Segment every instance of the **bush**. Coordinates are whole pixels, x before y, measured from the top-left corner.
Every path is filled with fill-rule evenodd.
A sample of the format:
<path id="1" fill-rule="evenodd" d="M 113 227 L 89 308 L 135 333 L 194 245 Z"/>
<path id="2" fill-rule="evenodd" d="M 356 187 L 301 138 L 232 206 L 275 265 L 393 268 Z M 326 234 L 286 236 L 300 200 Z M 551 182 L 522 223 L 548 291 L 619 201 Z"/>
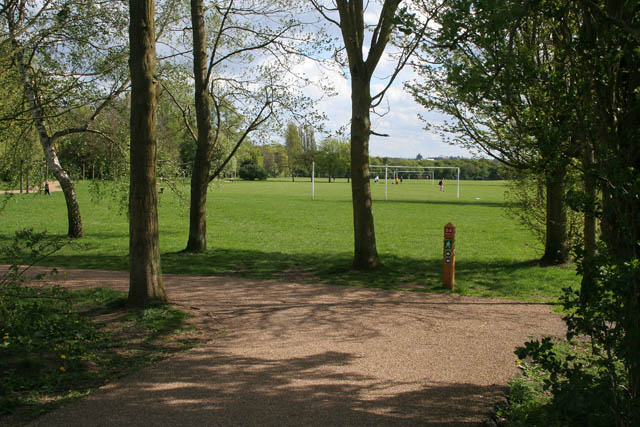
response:
<path id="1" fill-rule="evenodd" d="M 568 327 L 567 340 L 571 347 L 553 342 L 548 338 L 527 343 L 515 351 L 520 359 L 529 358 L 549 375 L 544 384 L 545 390 L 551 392 L 551 399 L 546 408 L 550 416 L 558 425 L 621 426 L 640 425 L 640 400 L 634 386 L 633 374 L 640 361 L 640 353 L 636 350 L 640 334 L 640 318 L 632 284 L 640 275 L 640 262 L 636 259 L 629 261 L 617 260 L 609 255 L 606 247 L 602 244 L 597 256 L 579 261 L 579 272 L 584 273 L 588 268 L 591 279 L 581 291 L 564 289 L 563 304 L 566 312 L 565 321 Z"/>
<path id="2" fill-rule="evenodd" d="M 26 391 L 41 388 L 45 383 L 51 391 L 67 389 L 69 379 L 81 363 L 81 356 L 86 343 L 97 336 L 97 329 L 87 320 L 72 312 L 72 307 L 69 291 L 55 286 L 39 285 L 24 286 L 24 276 L 30 265 L 58 250 L 64 244 L 64 240 L 28 230 L 24 230 L 16 233 L 14 240 L 9 246 L 1 248 L 12 264 L 7 274 L 0 278 L 0 371 L 4 372 L 3 379 L 0 383 L 0 414 L 9 413 L 21 400 Z M 28 267 L 18 267 L 26 262 Z"/>
<path id="3" fill-rule="evenodd" d="M 251 163 L 244 163 L 239 170 L 239 176 L 244 180 L 252 181 L 255 180 L 266 180 L 267 176 L 267 173 L 265 169 L 255 164 Z"/>

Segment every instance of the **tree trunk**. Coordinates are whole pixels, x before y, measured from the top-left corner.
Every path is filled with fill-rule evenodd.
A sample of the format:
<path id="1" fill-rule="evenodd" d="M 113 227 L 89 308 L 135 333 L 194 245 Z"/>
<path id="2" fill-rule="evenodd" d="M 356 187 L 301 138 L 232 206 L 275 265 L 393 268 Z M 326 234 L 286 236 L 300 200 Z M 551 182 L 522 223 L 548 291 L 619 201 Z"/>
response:
<path id="1" fill-rule="evenodd" d="M 67 208 L 68 218 L 68 236 L 74 238 L 78 238 L 83 236 L 83 227 L 78 202 L 73 184 L 67 172 L 60 165 L 55 149 L 51 143 L 43 143 L 48 164 L 54 176 L 60 185 L 64 195 Z"/>
<path id="2" fill-rule="evenodd" d="M 555 265 L 567 263 L 569 259 L 569 251 L 567 239 L 567 208 L 565 196 L 566 184 L 566 165 L 559 164 L 546 174 L 547 205 L 546 220 L 546 235 L 545 252 L 541 260 L 542 265 Z"/>
<path id="3" fill-rule="evenodd" d="M 130 284 L 128 301 L 131 305 L 142 306 L 153 300 L 167 301 L 162 279 L 160 259 L 157 203 L 156 172 L 157 167 L 156 136 L 156 70 L 154 16 L 154 0 L 131 0 L 129 4 L 130 8 L 130 29 L 131 108 L 130 191 L 129 214 L 130 218 Z"/>
<path id="4" fill-rule="evenodd" d="M 207 69 L 206 37 L 203 2 L 202 0 L 191 0 L 191 7 L 193 35 L 194 58 L 193 63 L 195 86 L 195 92 L 194 96 L 195 102 L 197 126 L 198 133 L 197 138 L 197 147 L 191 180 L 190 223 L 188 241 L 185 251 L 192 252 L 203 252 L 207 249 L 206 232 L 206 206 L 209 174 L 211 166 L 210 158 L 212 145 L 210 140 L 211 128 L 210 110 L 207 90 L 208 86 Z"/>
<path id="5" fill-rule="evenodd" d="M 379 259 L 376 246 L 370 183 L 369 156 L 370 116 L 369 110 L 371 105 L 370 86 L 370 79 L 364 66 L 351 68 L 352 88 L 351 154 L 351 180 L 354 224 L 354 242 L 355 246 L 353 268 L 357 270 L 373 270 L 379 266 Z"/>
<path id="6" fill-rule="evenodd" d="M 594 166 L 594 155 L 592 147 L 589 143 L 585 143 L 585 152 L 582 160 L 584 173 L 583 175 L 585 199 L 584 224 L 584 229 L 583 234 L 585 262 L 583 264 L 583 270 L 580 295 L 582 301 L 589 301 L 591 292 L 598 273 L 589 260 L 593 258 L 596 254 L 597 246 L 597 229 L 596 208 L 597 190 L 596 173 Z"/>

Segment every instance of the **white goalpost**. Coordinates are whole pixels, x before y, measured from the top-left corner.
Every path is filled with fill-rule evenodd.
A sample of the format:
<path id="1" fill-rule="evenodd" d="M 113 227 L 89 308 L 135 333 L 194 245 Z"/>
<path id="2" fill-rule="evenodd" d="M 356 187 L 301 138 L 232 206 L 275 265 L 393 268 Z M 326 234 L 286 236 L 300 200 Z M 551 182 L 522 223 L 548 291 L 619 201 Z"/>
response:
<path id="1" fill-rule="evenodd" d="M 388 200 L 388 187 L 389 173 L 392 172 L 394 181 L 398 173 L 415 173 L 420 170 L 427 171 L 431 172 L 432 185 L 434 183 L 435 169 L 456 169 L 457 173 L 457 197 L 459 200 L 460 194 L 460 167 L 427 166 L 406 166 L 384 165 L 370 165 L 370 169 L 384 169 L 385 189 L 385 200 Z"/>

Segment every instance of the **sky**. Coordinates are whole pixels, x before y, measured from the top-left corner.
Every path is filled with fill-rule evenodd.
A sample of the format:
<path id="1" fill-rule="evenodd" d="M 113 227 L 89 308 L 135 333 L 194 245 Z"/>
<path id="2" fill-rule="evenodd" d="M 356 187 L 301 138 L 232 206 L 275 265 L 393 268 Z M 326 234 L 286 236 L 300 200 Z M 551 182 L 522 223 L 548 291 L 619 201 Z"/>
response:
<path id="1" fill-rule="evenodd" d="M 473 153 L 461 147 L 450 145 L 442 141 L 441 137 L 434 132 L 425 130 L 425 122 L 417 116 L 419 115 L 433 123 L 441 123 L 446 117 L 437 112 L 427 110 L 415 102 L 412 97 L 403 87 L 404 82 L 414 80 L 415 74 L 408 69 L 403 71 L 387 93 L 380 110 L 387 111 L 384 115 L 371 114 L 372 128 L 376 133 L 389 134 L 388 138 L 372 135 L 370 141 L 370 156 L 382 157 L 415 158 L 419 153 L 424 158 L 456 156 L 473 157 Z M 330 132 L 337 132 L 341 127 L 348 126 L 351 115 L 351 98 L 350 82 L 337 71 L 324 75 L 329 78 L 337 92 L 337 96 L 325 97 L 318 89 L 310 89 L 306 92 L 313 97 L 322 98 L 317 104 L 317 110 L 323 113 L 329 118 L 325 125 Z M 372 94 L 376 93 L 384 87 L 386 81 L 374 78 L 372 85 Z M 304 66 L 306 74 L 313 78 L 319 72 L 314 64 L 309 63 Z M 380 64 L 378 75 L 387 75 L 392 64 L 389 60 L 386 64 Z"/>
<path id="2" fill-rule="evenodd" d="M 372 135 L 370 139 L 370 156 L 414 158 L 419 154 L 424 158 L 455 156 L 473 157 L 473 153 L 459 146 L 453 146 L 443 142 L 441 137 L 434 132 L 425 130 L 425 122 L 418 115 L 432 123 L 442 122 L 445 118 L 441 113 L 426 110 L 415 102 L 412 97 L 403 87 L 404 83 L 415 79 L 416 75 L 410 67 L 405 67 L 386 94 L 379 111 L 386 113 L 380 116 L 371 114 L 372 130 L 377 133 L 390 135 L 386 137 Z M 317 110 L 328 117 L 325 127 L 331 132 L 335 132 L 344 127 L 348 130 L 348 126 L 351 115 L 351 98 L 350 82 L 337 70 L 331 72 L 308 60 L 299 65 L 297 72 L 313 80 L 321 79 L 332 83 L 338 95 L 330 97 L 325 96 L 319 89 L 313 87 L 306 89 L 305 93 L 312 98 L 321 100 L 316 104 Z M 388 46 L 377 68 L 372 81 L 372 95 L 377 94 L 386 84 L 387 78 L 393 71 L 396 63 L 388 53 L 394 48 Z M 365 21 L 372 23 L 377 21 L 376 10 L 372 9 L 365 14 Z M 340 40 L 340 33 L 336 26 L 330 32 Z M 368 40 L 365 42 L 364 53 L 366 54 Z"/>

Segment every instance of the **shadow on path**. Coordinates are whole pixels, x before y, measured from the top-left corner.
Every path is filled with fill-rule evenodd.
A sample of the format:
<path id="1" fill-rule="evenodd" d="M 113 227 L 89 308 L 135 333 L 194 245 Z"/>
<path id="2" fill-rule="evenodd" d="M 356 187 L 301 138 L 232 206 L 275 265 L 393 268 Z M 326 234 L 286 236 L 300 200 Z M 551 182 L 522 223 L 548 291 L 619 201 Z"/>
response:
<path id="1" fill-rule="evenodd" d="M 171 425 L 274 426 L 414 426 L 437 425 L 480 425 L 477 408 L 497 399 L 505 387 L 458 384 L 432 383 L 417 390 L 403 391 L 407 385 L 391 381 L 381 381 L 374 376 L 342 372 L 344 366 L 353 363 L 356 358 L 349 353 L 331 352 L 284 359 L 262 359 L 200 350 L 178 360 L 157 365 L 143 376 L 137 375 L 95 393 L 79 403 L 38 420 L 34 426 L 69 425 L 96 425 L 167 426 Z"/>
<path id="2" fill-rule="evenodd" d="M 448 295 L 276 282 L 225 277 L 163 276 L 171 301 L 192 314 L 206 344 L 154 365 L 45 416 L 33 423 L 37 426 L 133 425 L 301 426 L 382 426 L 481 425 L 506 387 L 508 379 L 517 373 L 514 348 L 534 336 L 565 334 L 564 324 L 549 306 Z M 73 288 L 104 286 L 127 290 L 128 273 L 91 270 L 70 270 L 58 276 L 56 283 Z"/>

